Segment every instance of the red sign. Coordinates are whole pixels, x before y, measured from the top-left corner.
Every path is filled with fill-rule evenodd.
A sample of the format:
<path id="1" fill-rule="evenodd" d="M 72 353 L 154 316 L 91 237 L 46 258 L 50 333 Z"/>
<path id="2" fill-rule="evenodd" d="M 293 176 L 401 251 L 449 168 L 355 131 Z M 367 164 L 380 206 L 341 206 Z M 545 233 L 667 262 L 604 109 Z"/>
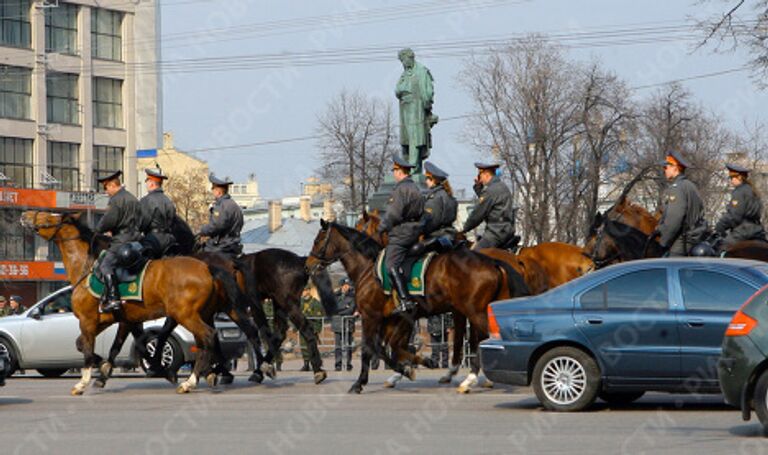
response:
<path id="1" fill-rule="evenodd" d="M 14 206 L 31 207 L 56 208 L 56 192 L 47 190 L 23 189 L 4 187 L 0 187 L 0 206 Z"/>
<path id="2" fill-rule="evenodd" d="M 62 264 L 46 261 L 37 262 L 29 261 L 0 261 L 0 280 L 31 281 L 43 280 L 50 281 L 65 281 L 67 278 L 64 268 Z"/>

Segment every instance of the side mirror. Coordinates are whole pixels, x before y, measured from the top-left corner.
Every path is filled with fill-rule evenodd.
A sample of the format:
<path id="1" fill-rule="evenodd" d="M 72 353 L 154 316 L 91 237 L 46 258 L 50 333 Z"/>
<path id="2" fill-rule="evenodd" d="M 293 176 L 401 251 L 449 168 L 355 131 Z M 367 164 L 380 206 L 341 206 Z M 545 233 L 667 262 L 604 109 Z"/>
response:
<path id="1" fill-rule="evenodd" d="M 31 310 L 30 311 L 28 317 L 30 317 L 37 320 L 40 320 L 42 315 L 40 310 L 39 308 L 35 308 Z"/>

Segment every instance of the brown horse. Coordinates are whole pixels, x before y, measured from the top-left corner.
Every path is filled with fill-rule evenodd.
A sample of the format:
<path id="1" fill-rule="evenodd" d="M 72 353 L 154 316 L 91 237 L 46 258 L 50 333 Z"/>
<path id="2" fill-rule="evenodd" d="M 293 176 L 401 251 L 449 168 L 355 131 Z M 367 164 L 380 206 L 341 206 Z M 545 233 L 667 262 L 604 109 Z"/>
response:
<path id="1" fill-rule="evenodd" d="M 134 324 L 166 316 L 178 321 L 194 335 L 199 349 L 193 370 L 189 378 L 177 388 L 177 393 L 186 393 L 195 388 L 200 377 L 205 376 L 211 386 L 217 378 L 210 368 L 216 353 L 217 340 L 212 318 L 217 310 L 226 307 L 230 316 L 236 322 L 247 322 L 242 312 L 231 306 L 229 299 L 222 303 L 222 297 L 234 287 L 216 278 L 215 273 L 205 262 L 185 256 L 154 260 L 146 266 L 142 302 L 126 302 L 119 316 L 119 322 Z M 81 379 L 72 390 L 72 395 L 82 395 L 91 380 L 92 370 L 101 360 L 94 350 L 96 336 L 106 328 L 117 321 L 115 314 L 99 313 L 99 299 L 91 295 L 83 283 L 92 267 L 95 258 L 89 245 L 96 240 L 94 233 L 80 221 L 80 214 L 60 214 L 47 212 L 27 211 L 22 214 L 22 225 L 34 229 L 43 239 L 55 241 L 61 252 L 68 279 L 73 286 L 72 301 L 73 312 L 80 322 L 81 334 L 75 343 L 84 356 L 84 366 Z M 253 336 L 255 328 L 248 331 Z"/>
<path id="2" fill-rule="evenodd" d="M 360 375 L 349 391 L 359 393 L 367 382 L 372 353 L 377 353 L 398 372 L 412 378 L 413 371 L 409 365 L 401 366 L 398 361 L 404 359 L 434 367 L 430 362 L 407 351 L 408 336 L 412 329 L 412 320 L 392 314 L 396 306 L 391 296 L 386 295 L 375 276 L 374 268 L 381 246 L 368 236 L 350 228 L 321 220 L 321 226 L 306 264 L 309 271 L 324 267 L 336 261 L 341 261 L 347 273 L 355 284 L 357 307 L 362 319 L 363 333 L 362 367 Z M 526 295 L 528 291 L 521 277 L 507 265 L 464 248 L 434 257 L 426 273 L 426 296 L 420 299 L 420 304 L 414 317 L 418 318 L 453 311 L 455 315 L 466 318 L 455 322 L 457 327 L 465 325 L 468 320 L 472 329 L 469 346 L 475 352 L 481 336 L 488 333 L 487 305 L 495 300 Z M 479 369 L 479 360 L 476 355 L 472 363 L 472 372 L 463 385 L 461 391 L 466 391 L 470 383 L 476 382 Z M 382 338 L 392 347 L 395 364 L 380 350 Z"/>

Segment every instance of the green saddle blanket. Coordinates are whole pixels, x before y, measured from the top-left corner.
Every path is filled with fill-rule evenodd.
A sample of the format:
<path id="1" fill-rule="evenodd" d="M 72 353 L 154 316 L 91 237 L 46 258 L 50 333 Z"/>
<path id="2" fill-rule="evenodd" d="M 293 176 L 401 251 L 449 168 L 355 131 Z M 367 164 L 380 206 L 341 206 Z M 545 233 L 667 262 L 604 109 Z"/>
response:
<path id="1" fill-rule="evenodd" d="M 133 279 L 129 281 L 121 281 L 118 286 L 119 293 L 122 300 L 139 301 L 143 300 L 143 281 L 146 270 L 151 261 L 147 261 Z M 94 297 L 99 298 L 103 295 L 105 284 L 97 277 L 95 273 L 91 272 L 87 279 L 88 290 Z M 101 254 L 95 263 L 93 269 L 96 270 L 104 253 Z"/>
<path id="2" fill-rule="evenodd" d="M 408 289 L 411 295 L 424 296 L 425 292 L 425 280 L 426 272 L 431 261 L 436 254 L 435 252 L 431 252 L 426 255 L 420 257 L 412 264 L 408 281 Z M 385 250 L 382 250 L 380 253 L 376 263 L 376 276 L 386 295 L 391 295 L 392 291 L 392 284 L 388 273 L 386 269 L 385 260 Z"/>

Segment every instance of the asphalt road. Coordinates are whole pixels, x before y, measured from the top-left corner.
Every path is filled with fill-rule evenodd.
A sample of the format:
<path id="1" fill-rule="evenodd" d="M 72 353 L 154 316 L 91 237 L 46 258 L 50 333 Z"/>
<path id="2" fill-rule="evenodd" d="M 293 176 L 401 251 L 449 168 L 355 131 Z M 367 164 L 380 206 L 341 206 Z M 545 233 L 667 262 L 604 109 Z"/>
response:
<path id="1" fill-rule="evenodd" d="M 176 395 L 174 387 L 160 379 L 146 379 L 130 374 L 113 379 L 104 390 L 89 389 L 83 397 L 71 397 L 68 392 L 77 379 L 74 375 L 55 380 L 32 377 L 12 378 L 0 392 L 0 453 L 117 453 L 158 454 L 177 453 L 322 454 L 327 453 L 406 454 L 575 453 L 606 454 L 621 453 L 768 454 L 768 439 L 763 438 L 758 422 L 742 422 L 738 412 L 723 405 L 721 396 L 647 395 L 633 405 L 612 409 L 599 402 L 590 413 L 560 414 L 543 411 L 528 388 L 475 389 L 470 395 L 457 395 L 454 388 L 436 384 L 437 373 L 419 370 L 416 382 L 401 383 L 396 390 L 382 388 L 386 372 L 374 372 L 371 382 L 361 396 L 346 393 L 355 376 L 351 373 L 331 373 L 324 385 L 313 385 L 310 373 L 282 372 L 277 380 L 254 386 L 240 373 L 233 385 L 209 390 L 205 384 L 189 395 Z"/>

